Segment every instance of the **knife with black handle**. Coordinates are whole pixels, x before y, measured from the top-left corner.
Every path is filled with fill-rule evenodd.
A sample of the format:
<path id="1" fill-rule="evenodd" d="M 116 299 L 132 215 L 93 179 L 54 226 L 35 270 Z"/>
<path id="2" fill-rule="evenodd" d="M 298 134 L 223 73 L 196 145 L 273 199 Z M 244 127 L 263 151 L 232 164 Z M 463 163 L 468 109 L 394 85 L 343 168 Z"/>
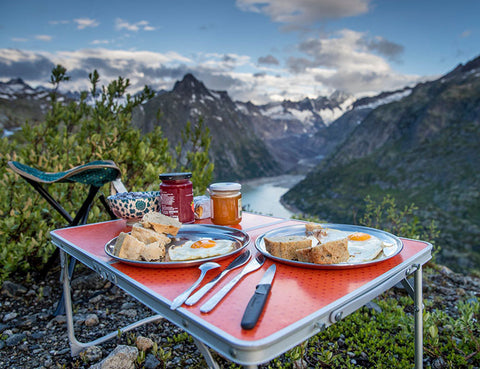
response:
<path id="1" fill-rule="evenodd" d="M 276 265 L 274 264 L 267 269 L 267 270 L 257 286 L 254 294 L 248 303 L 243 316 L 241 323 L 241 327 L 244 329 L 252 329 L 256 324 L 262 312 L 269 294 L 274 276 L 276 271 Z"/>

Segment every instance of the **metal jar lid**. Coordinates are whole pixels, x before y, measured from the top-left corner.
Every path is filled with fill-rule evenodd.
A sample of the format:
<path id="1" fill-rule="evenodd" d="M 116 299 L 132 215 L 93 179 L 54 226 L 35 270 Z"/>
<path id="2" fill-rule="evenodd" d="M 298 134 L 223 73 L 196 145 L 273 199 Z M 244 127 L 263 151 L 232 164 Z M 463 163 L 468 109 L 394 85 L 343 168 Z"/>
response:
<path id="1" fill-rule="evenodd" d="M 172 173 L 164 173 L 159 175 L 159 179 L 163 181 L 164 180 L 181 180 L 188 179 L 192 177 L 192 173 L 190 172 L 174 172 Z"/>
<path id="2" fill-rule="evenodd" d="M 241 184 L 233 182 L 220 182 L 218 183 L 214 183 L 209 186 L 210 191 L 240 191 L 241 189 Z"/>

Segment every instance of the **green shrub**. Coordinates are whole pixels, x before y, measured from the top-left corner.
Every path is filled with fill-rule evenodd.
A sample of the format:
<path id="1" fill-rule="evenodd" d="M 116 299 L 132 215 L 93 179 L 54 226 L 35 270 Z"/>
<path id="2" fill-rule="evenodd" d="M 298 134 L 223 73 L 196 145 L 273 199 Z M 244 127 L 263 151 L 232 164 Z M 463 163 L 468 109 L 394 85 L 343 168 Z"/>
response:
<path id="1" fill-rule="evenodd" d="M 210 134 L 201 120 L 194 125 L 188 124 L 177 148 L 171 148 L 160 127 L 149 133 L 143 135 L 131 126 L 131 110 L 154 96 L 153 92 L 146 86 L 142 92 L 133 97 L 128 92 L 129 80 L 121 77 L 100 88 L 98 84 L 100 79 L 96 71 L 90 74 L 91 91 L 82 93 L 78 101 L 63 101 L 57 93 L 59 85 L 67 81 L 66 69 L 59 65 L 53 69 L 51 79 L 53 89 L 50 95 L 51 103 L 44 121 L 34 125 L 27 122 L 12 137 L 0 139 L 0 185 L 3 189 L 0 194 L 0 282 L 14 272 L 25 272 L 42 267 L 55 248 L 48 239 L 49 231 L 64 226 L 65 222 L 30 185 L 7 168 L 7 161 L 15 160 L 45 171 L 56 172 L 95 160 L 113 160 L 122 170 L 122 180 L 128 189 L 134 191 L 157 190 L 159 185 L 158 175 L 163 172 L 182 170 L 192 171 L 195 194 L 203 193 L 212 177 L 213 165 L 209 161 Z M 71 214 L 78 208 L 88 191 L 87 186 L 76 184 L 56 184 L 47 186 L 49 191 Z M 109 219 L 105 210 L 97 201 L 92 208 L 89 218 L 89 222 Z M 107 184 L 103 189 L 107 196 L 110 190 Z"/>
<path id="2" fill-rule="evenodd" d="M 365 212 L 363 216 L 360 220 L 360 225 L 384 230 L 400 237 L 429 241 L 434 247 L 433 256 L 435 256 L 440 250 L 438 245 L 435 245 L 435 239 L 439 236 L 439 231 L 436 225 L 435 221 L 431 220 L 426 226 L 420 220 L 417 214 L 418 208 L 415 204 L 411 204 L 403 208 L 399 208 L 394 197 L 387 195 L 381 201 L 377 203 L 368 195 L 365 199 Z"/>

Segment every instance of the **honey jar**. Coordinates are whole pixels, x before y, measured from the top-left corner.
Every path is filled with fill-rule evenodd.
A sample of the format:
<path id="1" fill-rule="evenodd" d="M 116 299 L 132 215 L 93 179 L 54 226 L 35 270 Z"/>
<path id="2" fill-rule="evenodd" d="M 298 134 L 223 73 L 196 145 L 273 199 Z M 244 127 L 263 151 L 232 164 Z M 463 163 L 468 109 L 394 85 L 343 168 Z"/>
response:
<path id="1" fill-rule="evenodd" d="M 193 223 L 195 219 L 194 211 L 193 192 L 193 186 L 191 181 L 192 173 L 188 172 L 183 172 L 179 173 L 168 173 L 160 174 L 159 177 L 162 182 L 160 186 L 160 212 L 165 215 L 176 219 L 183 223 Z"/>
<path id="2" fill-rule="evenodd" d="M 235 225 L 241 222 L 242 215 L 241 186 L 239 183 L 229 182 L 213 183 L 209 186 L 209 190 L 211 201 L 211 219 L 214 224 L 221 225 Z"/>

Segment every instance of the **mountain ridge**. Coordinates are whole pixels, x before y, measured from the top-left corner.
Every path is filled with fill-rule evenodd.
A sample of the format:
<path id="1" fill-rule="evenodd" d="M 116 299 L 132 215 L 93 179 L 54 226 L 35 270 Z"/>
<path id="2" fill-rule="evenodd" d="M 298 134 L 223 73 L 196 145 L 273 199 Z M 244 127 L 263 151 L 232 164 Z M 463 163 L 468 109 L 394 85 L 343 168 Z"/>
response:
<path id="1" fill-rule="evenodd" d="M 480 129 L 480 57 L 454 69 L 437 80 L 421 83 L 414 87 L 408 96 L 370 111 L 359 124 L 355 126 L 339 146 L 298 184 L 285 194 L 282 201 L 306 213 L 319 216 L 333 222 L 352 223 L 361 217 L 360 210 L 367 195 L 378 201 L 388 194 L 393 195 L 401 206 L 416 203 L 424 220 L 434 220 L 439 224 L 440 234 L 438 241 L 442 248 L 440 260 L 450 266 L 454 263 L 456 270 L 478 268 L 480 260 L 480 248 L 477 241 L 480 236 Z"/>

